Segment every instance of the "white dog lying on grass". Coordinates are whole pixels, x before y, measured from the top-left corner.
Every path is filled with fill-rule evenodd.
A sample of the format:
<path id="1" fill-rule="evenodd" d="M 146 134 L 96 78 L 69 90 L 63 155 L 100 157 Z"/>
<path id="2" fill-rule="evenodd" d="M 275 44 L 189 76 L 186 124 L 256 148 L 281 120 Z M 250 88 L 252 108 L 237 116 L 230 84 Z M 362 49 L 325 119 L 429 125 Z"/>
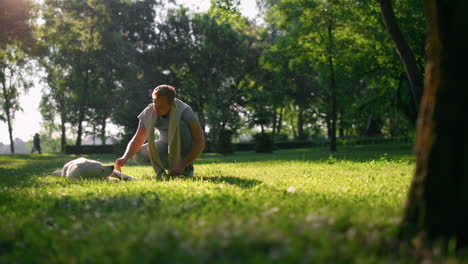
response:
<path id="1" fill-rule="evenodd" d="M 123 180 L 128 180 L 139 179 L 122 173 L 118 171 L 114 170 L 114 165 L 104 165 L 97 161 L 93 160 L 89 160 L 85 158 L 77 158 L 65 164 L 62 170 L 57 170 L 52 173 L 55 175 L 60 175 L 72 179 L 72 178 L 101 179 L 106 179 L 109 177 L 117 178 Z"/>

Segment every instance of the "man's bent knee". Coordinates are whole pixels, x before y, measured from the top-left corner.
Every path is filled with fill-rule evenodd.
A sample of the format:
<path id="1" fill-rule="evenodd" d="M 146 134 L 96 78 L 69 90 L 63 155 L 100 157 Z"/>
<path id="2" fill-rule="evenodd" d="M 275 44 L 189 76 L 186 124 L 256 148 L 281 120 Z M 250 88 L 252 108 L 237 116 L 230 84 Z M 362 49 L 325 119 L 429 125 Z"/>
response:
<path id="1" fill-rule="evenodd" d="M 151 163 L 149 154 L 148 145 L 146 144 L 144 144 L 138 152 L 134 155 L 133 159 L 137 164 L 142 165 L 150 165 Z"/>

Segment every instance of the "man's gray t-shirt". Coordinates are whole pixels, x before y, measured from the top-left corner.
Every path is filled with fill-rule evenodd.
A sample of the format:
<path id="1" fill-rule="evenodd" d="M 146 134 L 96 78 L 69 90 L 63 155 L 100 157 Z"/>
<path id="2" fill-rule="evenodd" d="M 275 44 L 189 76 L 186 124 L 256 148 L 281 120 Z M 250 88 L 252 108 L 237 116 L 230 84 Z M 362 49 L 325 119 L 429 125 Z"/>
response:
<path id="1" fill-rule="evenodd" d="M 190 132 L 189 125 L 199 120 L 197 117 L 191 108 L 192 107 L 187 107 L 181 114 L 181 120 L 180 124 L 181 128 L 181 133 L 185 134 L 184 131 Z M 165 143 L 167 144 L 168 142 L 168 134 L 169 126 L 170 114 L 166 116 L 162 116 L 158 117 L 155 127 L 159 132 L 160 140 Z M 139 126 L 145 127 L 143 128 L 147 129 L 146 128 L 141 120 L 140 119 Z M 148 107 L 153 107 L 151 103 L 146 109 L 141 112 L 145 112 Z M 183 135 L 180 136 L 184 137 Z"/>

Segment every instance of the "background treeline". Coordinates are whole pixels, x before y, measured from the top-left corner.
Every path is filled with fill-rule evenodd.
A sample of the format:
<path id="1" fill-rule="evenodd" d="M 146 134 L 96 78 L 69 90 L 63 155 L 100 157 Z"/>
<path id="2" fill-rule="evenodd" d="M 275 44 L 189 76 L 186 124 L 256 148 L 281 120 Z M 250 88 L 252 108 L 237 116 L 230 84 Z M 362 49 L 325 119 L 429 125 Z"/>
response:
<path id="1" fill-rule="evenodd" d="M 249 133 L 260 141 L 285 140 L 329 139 L 331 150 L 336 150 L 337 138 L 366 137 L 412 137 L 420 95 L 413 77 L 422 77 L 426 37 L 422 1 L 372 1 L 258 0 L 260 23 L 244 18 L 239 11 L 239 1 L 212 1 L 211 9 L 205 13 L 195 13 L 182 7 L 168 8 L 166 1 L 146 0 L 137 1 L 97 0 L 45 0 L 39 4 L 9 0 L 5 2 L 24 3 L 24 10 L 28 10 L 21 21 L 28 21 L 24 36 L 12 36 L 0 39 L 1 73 L 1 121 L 10 122 L 19 106 L 17 90 L 29 88 L 27 66 L 43 69 L 48 88 L 44 91 L 40 108 L 48 135 L 60 132 L 62 151 L 67 141 L 68 126 L 73 128 L 74 144 L 81 145 L 85 132 L 106 142 L 106 129 L 111 123 L 121 126 L 122 143 L 126 144 L 138 125 L 136 117 L 147 104 L 151 103 L 150 92 L 157 84 L 168 83 L 178 88 L 178 97 L 189 104 L 198 115 L 211 148 L 221 152 L 230 152 L 229 142 Z"/>

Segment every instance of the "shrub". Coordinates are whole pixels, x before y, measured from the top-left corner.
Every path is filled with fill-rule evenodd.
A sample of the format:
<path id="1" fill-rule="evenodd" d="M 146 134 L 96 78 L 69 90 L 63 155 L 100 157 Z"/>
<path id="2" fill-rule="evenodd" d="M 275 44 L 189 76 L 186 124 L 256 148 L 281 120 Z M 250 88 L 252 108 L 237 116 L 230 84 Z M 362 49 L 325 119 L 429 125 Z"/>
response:
<path id="1" fill-rule="evenodd" d="M 232 135 L 232 131 L 228 130 L 222 130 L 219 132 L 218 143 L 216 146 L 216 152 L 225 155 L 234 153 L 233 152 Z"/>
<path id="2" fill-rule="evenodd" d="M 242 143 L 238 143 L 234 144 L 235 150 L 238 151 L 248 151 L 255 150 L 255 146 L 256 144 L 252 142 L 244 142 Z"/>
<path id="3" fill-rule="evenodd" d="M 275 147 L 272 135 L 268 133 L 259 133 L 254 136 L 256 142 L 255 149 L 256 153 L 272 153 L 273 151 L 274 145 Z"/>
<path id="4" fill-rule="evenodd" d="M 66 144 L 65 149 L 66 154 L 100 154 L 113 153 L 114 151 L 114 146 L 112 145 L 82 145 L 78 146 L 74 145 L 67 145 Z"/>

